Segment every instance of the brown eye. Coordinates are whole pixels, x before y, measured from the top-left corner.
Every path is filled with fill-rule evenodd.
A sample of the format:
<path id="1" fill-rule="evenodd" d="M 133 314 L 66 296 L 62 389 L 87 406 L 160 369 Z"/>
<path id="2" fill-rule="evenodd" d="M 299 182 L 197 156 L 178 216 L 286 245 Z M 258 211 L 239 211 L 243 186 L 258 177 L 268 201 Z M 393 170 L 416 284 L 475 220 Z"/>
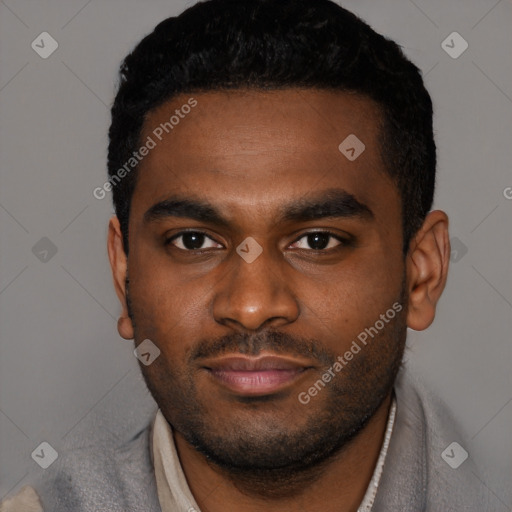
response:
<path id="1" fill-rule="evenodd" d="M 349 241 L 342 238 L 328 231 L 317 231 L 304 234 L 298 240 L 294 242 L 295 248 L 317 251 L 327 250 L 338 247 L 341 245 L 348 245 Z M 303 244 L 301 245 L 297 246 L 297 244 Z M 300 241 L 304 240 L 304 242 Z"/>
<path id="2" fill-rule="evenodd" d="M 171 244 L 182 250 L 189 251 L 201 250 L 215 248 L 220 245 L 204 233 L 199 231 L 187 231 L 185 232 L 181 232 L 166 240 L 165 243 L 167 245 Z M 205 247 L 204 244 L 209 241 L 210 245 Z"/>

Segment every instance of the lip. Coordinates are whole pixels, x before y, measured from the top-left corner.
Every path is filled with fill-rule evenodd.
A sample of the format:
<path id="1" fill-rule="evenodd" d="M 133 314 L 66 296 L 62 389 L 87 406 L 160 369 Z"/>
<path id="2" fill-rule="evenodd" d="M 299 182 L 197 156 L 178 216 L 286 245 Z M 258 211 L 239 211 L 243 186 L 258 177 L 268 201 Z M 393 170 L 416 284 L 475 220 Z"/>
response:
<path id="1" fill-rule="evenodd" d="M 215 381 L 235 393 L 249 396 L 266 395 L 278 392 L 291 385 L 307 370 L 313 367 L 310 363 L 293 358 L 270 355 L 264 355 L 257 358 L 235 355 L 205 361 L 202 365 L 209 373 Z"/>

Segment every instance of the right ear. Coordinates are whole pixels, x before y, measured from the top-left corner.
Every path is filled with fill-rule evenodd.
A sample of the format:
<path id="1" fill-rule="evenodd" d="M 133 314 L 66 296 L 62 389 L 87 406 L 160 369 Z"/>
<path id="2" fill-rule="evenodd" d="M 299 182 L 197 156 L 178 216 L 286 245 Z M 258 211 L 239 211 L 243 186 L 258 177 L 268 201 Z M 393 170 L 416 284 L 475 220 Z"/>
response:
<path id="1" fill-rule="evenodd" d="M 132 322 L 129 316 L 126 297 L 126 280 L 128 264 L 126 255 L 123 246 L 123 238 L 118 217 L 113 215 L 109 222 L 107 248 L 112 271 L 115 290 L 122 307 L 122 312 L 118 322 L 118 332 L 122 338 L 129 340 L 134 338 L 134 331 Z"/>

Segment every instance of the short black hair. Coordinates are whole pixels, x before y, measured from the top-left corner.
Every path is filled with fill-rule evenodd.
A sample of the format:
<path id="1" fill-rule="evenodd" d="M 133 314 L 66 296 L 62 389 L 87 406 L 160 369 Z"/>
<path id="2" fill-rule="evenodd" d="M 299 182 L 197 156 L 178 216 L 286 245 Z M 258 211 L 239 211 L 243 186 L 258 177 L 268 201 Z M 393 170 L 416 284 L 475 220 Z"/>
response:
<path id="1" fill-rule="evenodd" d="M 137 173 L 136 167 L 121 180 L 113 182 L 112 178 L 140 146 L 141 129 L 148 113 L 180 93 L 186 93 L 245 88 L 264 89 L 311 88 L 358 93 L 376 102 L 380 110 L 380 150 L 387 172 L 397 186 L 401 199 L 404 256 L 408 249 L 410 240 L 421 226 L 432 205 L 435 182 L 436 154 L 432 123 L 432 103 L 418 68 L 405 57 L 400 47 L 394 42 L 377 33 L 357 16 L 329 0 L 206 0 L 186 9 L 181 15 L 164 20 L 134 48 L 121 64 L 119 88 L 111 110 L 112 120 L 109 132 L 108 171 L 112 185 L 114 206 L 122 230 L 124 251 L 128 255 L 128 225 L 131 199 L 135 188 Z"/>

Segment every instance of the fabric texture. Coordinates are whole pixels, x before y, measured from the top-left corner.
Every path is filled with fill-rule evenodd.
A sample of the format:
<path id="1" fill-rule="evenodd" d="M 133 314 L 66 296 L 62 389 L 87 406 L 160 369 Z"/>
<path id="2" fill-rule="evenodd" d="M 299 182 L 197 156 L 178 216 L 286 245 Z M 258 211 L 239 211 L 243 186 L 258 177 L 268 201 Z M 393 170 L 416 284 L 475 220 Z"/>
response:
<path id="1" fill-rule="evenodd" d="M 173 512 L 178 510 L 189 512 L 200 511 L 199 507 L 193 497 L 188 486 L 187 482 L 180 463 L 173 437 L 172 430 L 159 408 L 157 412 L 153 426 L 152 433 L 153 441 L 151 447 L 152 448 L 158 496 L 162 512 Z"/>
<path id="2" fill-rule="evenodd" d="M 24 486 L 15 497 L 9 498 L 0 503 L 0 512 L 43 512 L 43 508 L 38 496 L 33 488 L 29 486 Z"/>
<path id="3" fill-rule="evenodd" d="M 454 423 L 449 412 L 441 400 L 433 396 L 415 376 L 414 371 L 402 369 L 395 384 L 396 404 L 395 421 L 372 512 L 504 512 L 509 510 L 484 483 L 470 456 L 454 469 L 441 454 L 454 442 L 467 447 L 460 430 Z M 91 443 L 82 439 L 79 447 L 61 453 L 58 460 L 43 474 L 41 480 L 33 484 L 46 512 L 161 512 L 152 452 L 151 421 L 122 444 L 103 443 L 98 439 Z M 200 511 L 192 497 L 183 476 L 182 486 L 186 489 L 185 500 L 176 505 L 176 512 Z M 29 512 L 31 509 L 13 508 L 13 500 L 5 511 Z M 176 465 L 172 471 L 183 474 L 181 468 Z M 456 458 L 452 449 L 448 454 L 452 459 Z"/>

